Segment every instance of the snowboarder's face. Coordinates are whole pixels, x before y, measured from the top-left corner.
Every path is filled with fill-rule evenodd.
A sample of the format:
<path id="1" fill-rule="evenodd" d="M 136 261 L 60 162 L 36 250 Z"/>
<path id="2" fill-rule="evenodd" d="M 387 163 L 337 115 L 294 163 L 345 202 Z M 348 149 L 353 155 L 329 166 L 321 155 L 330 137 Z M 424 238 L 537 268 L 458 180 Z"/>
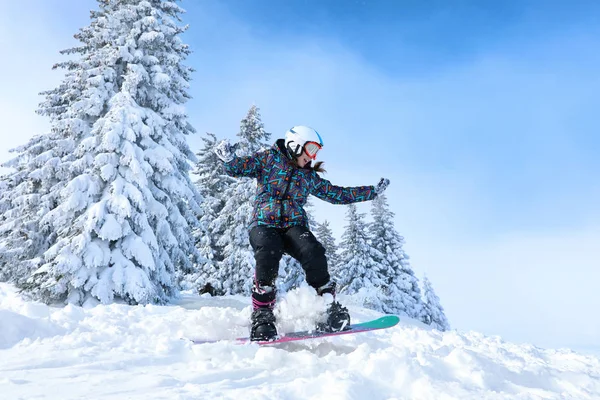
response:
<path id="1" fill-rule="evenodd" d="M 311 161 L 311 158 L 303 152 L 297 159 L 298 165 L 298 166 L 302 168 Z"/>

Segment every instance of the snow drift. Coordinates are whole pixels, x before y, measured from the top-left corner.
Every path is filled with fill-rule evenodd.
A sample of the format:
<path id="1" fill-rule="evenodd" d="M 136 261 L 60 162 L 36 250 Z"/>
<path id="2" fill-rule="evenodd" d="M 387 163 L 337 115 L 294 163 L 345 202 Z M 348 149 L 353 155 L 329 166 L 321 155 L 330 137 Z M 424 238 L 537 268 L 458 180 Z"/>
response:
<path id="1" fill-rule="evenodd" d="M 246 335 L 250 309 L 248 299 L 237 296 L 215 298 L 184 294 L 177 303 L 170 306 L 129 306 L 120 304 L 52 307 L 23 300 L 10 285 L 0 284 L 0 390 L 4 399 L 72 399 L 204 399 L 558 399 L 600 399 L 600 359 L 568 350 L 548 350 L 529 345 L 518 345 L 474 332 L 439 332 L 415 321 L 403 319 L 400 325 L 388 330 L 271 346 L 237 345 L 226 340 L 213 344 L 193 345 L 181 338 L 229 339 Z M 307 287 L 288 294 L 278 305 L 280 332 L 309 328 L 318 314 L 322 301 Z M 353 305 L 353 298 L 342 298 L 355 321 L 365 321 L 381 314 Z"/>

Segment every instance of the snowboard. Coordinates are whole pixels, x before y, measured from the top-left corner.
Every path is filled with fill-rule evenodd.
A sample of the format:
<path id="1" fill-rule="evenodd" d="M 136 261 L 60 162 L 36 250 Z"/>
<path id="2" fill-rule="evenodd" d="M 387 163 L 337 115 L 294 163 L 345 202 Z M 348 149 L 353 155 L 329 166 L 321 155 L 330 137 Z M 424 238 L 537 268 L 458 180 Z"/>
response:
<path id="1" fill-rule="evenodd" d="M 399 323 L 399 317 L 394 315 L 387 315 L 376 319 L 365 322 L 350 325 L 349 328 L 342 331 L 334 332 L 310 331 L 303 331 L 291 332 L 270 341 L 251 341 L 249 337 L 246 337 L 234 339 L 234 343 L 238 344 L 255 343 L 261 345 L 270 345 L 310 339 L 329 337 L 365 332 L 393 327 Z M 197 344 L 215 343 L 221 340 L 204 340 L 190 339 L 192 343 Z"/>

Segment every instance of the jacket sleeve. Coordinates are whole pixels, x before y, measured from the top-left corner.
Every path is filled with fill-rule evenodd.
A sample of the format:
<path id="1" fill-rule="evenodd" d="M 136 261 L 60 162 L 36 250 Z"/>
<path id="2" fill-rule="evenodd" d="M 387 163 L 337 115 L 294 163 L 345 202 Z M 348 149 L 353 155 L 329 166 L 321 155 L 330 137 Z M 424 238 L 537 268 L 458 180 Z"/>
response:
<path id="1" fill-rule="evenodd" d="M 262 151 L 246 157 L 234 157 L 230 162 L 224 162 L 224 170 L 226 174 L 235 177 L 245 177 L 256 178 L 265 165 L 266 155 L 267 151 Z"/>
<path id="2" fill-rule="evenodd" d="M 372 200 L 376 197 L 375 189 L 374 186 L 346 187 L 342 187 L 333 185 L 327 180 L 315 174 L 316 178 L 315 184 L 311 192 L 315 196 L 325 201 L 335 204 L 348 204 Z"/>

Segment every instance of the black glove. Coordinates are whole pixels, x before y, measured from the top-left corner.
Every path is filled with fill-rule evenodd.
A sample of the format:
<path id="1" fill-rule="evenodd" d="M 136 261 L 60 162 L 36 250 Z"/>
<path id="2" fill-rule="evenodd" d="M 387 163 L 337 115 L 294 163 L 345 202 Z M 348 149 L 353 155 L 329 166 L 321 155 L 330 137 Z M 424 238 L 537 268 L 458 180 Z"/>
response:
<path id="1" fill-rule="evenodd" d="M 390 180 L 389 179 L 381 178 L 381 179 L 375 188 L 375 193 L 378 195 L 382 194 L 386 189 L 389 184 L 390 184 Z"/>

